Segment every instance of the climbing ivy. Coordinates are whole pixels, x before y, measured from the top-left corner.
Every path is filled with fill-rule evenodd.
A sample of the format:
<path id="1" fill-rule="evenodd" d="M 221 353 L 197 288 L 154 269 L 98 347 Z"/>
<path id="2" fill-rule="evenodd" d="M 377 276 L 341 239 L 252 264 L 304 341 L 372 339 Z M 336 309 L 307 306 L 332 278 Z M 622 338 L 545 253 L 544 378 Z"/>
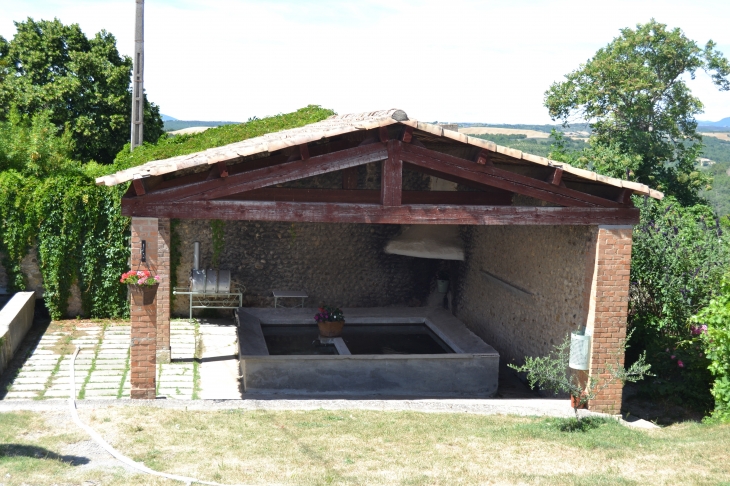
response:
<path id="1" fill-rule="evenodd" d="M 149 161 L 193 152 L 319 121 L 335 113 L 318 106 L 311 105 L 294 112 L 209 130 L 197 135 L 163 138 L 156 144 L 146 144 L 130 154 L 128 146 L 120 152 L 113 165 L 100 165 L 94 162 L 83 164 L 72 160 L 73 144 L 67 133 L 58 130 L 49 120 L 48 114 L 42 113 L 29 117 L 11 113 L 7 121 L 0 121 L 0 251 L 8 279 L 9 291 L 26 289 L 21 263 L 32 247 L 36 246 L 45 290 L 45 302 L 53 319 L 57 319 L 66 314 L 72 284 L 77 283 L 81 291 L 83 313 L 93 318 L 112 318 L 129 316 L 126 287 L 119 282 L 119 276 L 128 269 L 129 256 L 130 218 L 121 215 L 121 197 L 128 188 L 126 184 L 113 187 L 95 186 L 94 178 Z M 180 240 L 176 231 L 179 221 L 171 220 L 171 291 L 176 285 L 177 270 L 180 260 Z M 213 236 L 213 267 L 218 266 L 223 247 L 224 222 L 214 220 L 211 224 Z"/>
<path id="2" fill-rule="evenodd" d="M 125 287 L 118 282 L 119 275 L 126 269 L 129 252 L 129 219 L 121 216 L 120 207 L 121 189 L 95 186 L 91 177 L 79 169 L 68 169 L 42 180 L 22 175 L 12 170 L 0 173 L 0 220 L 2 224 L 0 247 L 4 255 L 3 264 L 8 275 L 8 286 L 11 291 L 25 289 L 25 284 L 21 270 L 21 262 L 32 246 L 36 245 L 45 292 L 44 299 L 52 318 L 57 319 L 66 313 L 71 285 L 76 282 L 81 290 L 83 313 L 92 317 L 121 317 L 128 314 Z"/>
<path id="3" fill-rule="evenodd" d="M 218 269 L 220 260 L 220 256 L 224 247 L 224 229 L 225 223 L 221 220 L 211 220 L 210 223 L 212 235 L 212 248 L 213 252 L 212 259 L 212 268 Z"/>

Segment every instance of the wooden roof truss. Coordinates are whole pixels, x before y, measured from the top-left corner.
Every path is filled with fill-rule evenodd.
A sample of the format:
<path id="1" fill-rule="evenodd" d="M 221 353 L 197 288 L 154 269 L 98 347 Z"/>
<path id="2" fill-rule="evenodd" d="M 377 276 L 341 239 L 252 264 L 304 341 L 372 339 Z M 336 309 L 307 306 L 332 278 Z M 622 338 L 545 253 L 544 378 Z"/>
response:
<path id="1" fill-rule="evenodd" d="M 613 225 L 635 224 L 639 216 L 630 199 L 631 190 L 599 183 L 592 183 L 565 173 L 559 165 L 545 166 L 527 163 L 504 154 L 487 151 L 471 145 L 457 144 L 406 125 L 396 124 L 368 130 L 246 157 L 232 156 L 230 160 L 213 163 L 204 171 L 134 179 L 122 202 L 122 213 L 129 216 L 202 219 L 409 224 L 603 224 Z M 449 191 L 403 191 L 403 168 L 417 171 L 468 186 L 471 190 Z M 319 189 L 276 187 L 286 183 L 329 173 L 341 171 L 343 185 L 337 189 Z M 357 166 L 382 163 L 380 190 L 357 189 Z M 544 202 L 531 206 L 514 206 L 512 197 L 516 194 Z"/>

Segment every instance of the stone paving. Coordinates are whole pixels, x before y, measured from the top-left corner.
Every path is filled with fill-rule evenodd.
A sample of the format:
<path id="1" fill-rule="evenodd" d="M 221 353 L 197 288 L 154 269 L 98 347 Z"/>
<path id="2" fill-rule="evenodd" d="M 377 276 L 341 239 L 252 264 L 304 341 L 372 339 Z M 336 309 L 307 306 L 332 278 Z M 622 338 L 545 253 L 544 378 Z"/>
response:
<path id="1" fill-rule="evenodd" d="M 78 399 L 128 399 L 130 395 L 129 350 L 130 338 L 130 325 L 95 325 L 86 323 L 77 327 L 68 321 L 62 321 L 65 326 L 51 326 L 19 369 L 4 398 L 8 400 L 29 399 L 65 398 L 69 395 L 71 359 L 76 346 L 82 347 L 75 364 L 75 387 Z M 205 398 L 240 398 L 237 375 L 238 360 L 235 354 L 235 327 L 226 321 L 222 323 L 203 323 L 204 333 L 200 334 L 198 324 L 187 321 L 171 321 L 171 348 L 172 362 L 168 364 L 158 364 L 158 395 L 173 399 L 189 399 L 200 398 L 198 391 L 202 386 L 206 391 Z M 219 359 L 205 370 L 207 384 L 201 384 L 200 371 L 205 365 L 200 362 L 204 341 L 209 341 L 214 355 Z M 225 352 L 225 360 L 220 360 L 221 354 L 215 354 L 216 350 Z"/>

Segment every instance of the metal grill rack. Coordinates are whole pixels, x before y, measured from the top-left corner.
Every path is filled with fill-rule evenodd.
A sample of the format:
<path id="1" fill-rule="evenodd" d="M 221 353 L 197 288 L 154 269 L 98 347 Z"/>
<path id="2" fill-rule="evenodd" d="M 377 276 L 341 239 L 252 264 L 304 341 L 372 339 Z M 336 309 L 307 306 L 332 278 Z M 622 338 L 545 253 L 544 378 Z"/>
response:
<path id="1" fill-rule="evenodd" d="M 236 309 L 242 306 L 242 295 L 246 288 L 231 281 L 229 270 L 220 270 L 209 269 L 205 270 L 192 270 L 189 287 L 176 287 L 173 291 L 173 295 L 187 295 L 189 299 L 189 316 L 191 320 L 193 309 Z"/>

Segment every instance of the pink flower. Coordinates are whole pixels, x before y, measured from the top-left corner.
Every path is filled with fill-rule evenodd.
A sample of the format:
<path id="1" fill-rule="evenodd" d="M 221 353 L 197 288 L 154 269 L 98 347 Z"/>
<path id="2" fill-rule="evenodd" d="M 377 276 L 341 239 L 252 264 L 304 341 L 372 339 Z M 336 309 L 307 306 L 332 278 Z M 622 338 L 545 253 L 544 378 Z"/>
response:
<path id="1" fill-rule="evenodd" d="M 678 360 L 678 363 L 677 363 L 680 368 L 683 368 L 684 366 L 683 362 L 680 360 Z"/>
<path id="2" fill-rule="evenodd" d="M 147 279 L 146 277 L 142 277 L 144 278 L 140 278 L 137 283 L 139 285 L 144 285 L 146 283 Z"/>
<path id="3" fill-rule="evenodd" d="M 673 355 L 672 354 L 671 359 L 675 359 L 675 355 Z"/>
<path id="4" fill-rule="evenodd" d="M 146 274 L 142 271 L 137 271 L 136 274 L 138 277 L 144 277 L 145 275 Z"/>
<path id="5" fill-rule="evenodd" d="M 155 281 L 160 282 L 161 280 L 160 276 L 156 275 L 154 277 Z"/>

